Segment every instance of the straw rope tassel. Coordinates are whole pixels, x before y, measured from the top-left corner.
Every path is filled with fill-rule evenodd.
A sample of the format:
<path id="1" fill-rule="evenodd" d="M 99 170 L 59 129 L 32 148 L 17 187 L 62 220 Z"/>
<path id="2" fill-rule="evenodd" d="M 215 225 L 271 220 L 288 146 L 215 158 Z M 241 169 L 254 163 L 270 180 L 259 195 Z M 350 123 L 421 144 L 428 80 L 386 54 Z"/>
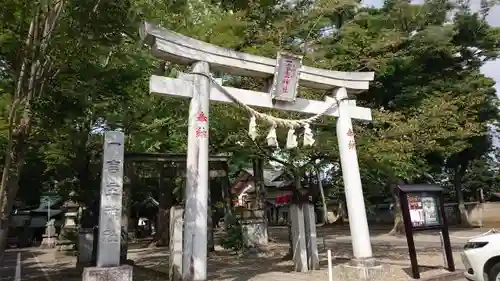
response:
<path id="1" fill-rule="evenodd" d="M 252 115 L 252 117 L 250 119 L 248 134 L 252 140 L 255 140 L 258 135 L 257 130 L 256 119 L 254 115 Z"/>
<path id="2" fill-rule="evenodd" d="M 273 147 L 279 147 L 279 146 L 276 133 L 276 124 L 273 124 L 269 131 L 269 132 L 266 138 L 267 138 L 267 140 L 268 146 Z"/>
<path id="3" fill-rule="evenodd" d="M 297 147 L 298 143 L 297 141 L 297 137 L 295 134 L 295 129 L 292 127 L 291 126 L 288 132 L 287 137 L 286 148 L 289 149 Z"/>
<path id="4" fill-rule="evenodd" d="M 307 122 L 304 126 L 304 133 L 303 146 L 311 146 L 315 143 L 314 136 L 311 129 L 309 124 Z"/>

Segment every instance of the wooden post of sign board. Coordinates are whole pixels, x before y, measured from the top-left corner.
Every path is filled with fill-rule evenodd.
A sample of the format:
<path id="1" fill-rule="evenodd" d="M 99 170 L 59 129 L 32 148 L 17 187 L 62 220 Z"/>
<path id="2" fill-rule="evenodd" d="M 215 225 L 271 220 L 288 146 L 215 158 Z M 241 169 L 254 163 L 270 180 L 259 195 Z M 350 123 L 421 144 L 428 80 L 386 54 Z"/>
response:
<path id="1" fill-rule="evenodd" d="M 440 208 L 439 212 L 441 217 L 441 225 L 442 227 L 441 232 L 442 234 L 445 253 L 447 264 L 448 270 L 453 272 L 454 270 L 455 272 L 455 266 L 453 258 L 453 254 L 450 240 L 447 220 L 444 203 L 444 196 L 443 192 L 440 192 L 439 199 L 439 204 Z"/>
<path id="2" fill-rule="evenodd" d="M 420 279 L 419 267 L 417 259 L 417 255 L 413 235 L 413 228 L 411 222 L 410 214 L 408 204 L 408 200 L 407 195 L 405 192 L 398 188 L 399 195 L 400 199 L 401 209 L 403 218 L 405 233 L 407 241 L 409 255 L 411 264 L 412 274 L 412 278 L 416 279 Z"/>
<path id="3" fill-rule="evenodd" d="M 398 185 L 399 195 L 404 224 L 412 270 L 412 276 L 415 280 L 420 278 L 419 268 L 415 244 L 413 234 L 417 231 L 440 230 L 442 234 L 446 262 L 449 271 L 455 271 L 455 267 L 452 254 L 452 250 L 450 241 L 446 214 L 445 212 L 443 188 L 433 185 L 425 185 Z M 418 203 L 416 208 L 424 208 L 422 213 L 419 214 L 424 217 L 415 226 L 411 216 L 408 195 L 410 194 L 419 201 L 412 201 L 412 204 Z M 422 199 L 430 197 L 434 199 L 436 213 L 426 211 Z M 428 218 L 435 218 L 429 222 Z"/>

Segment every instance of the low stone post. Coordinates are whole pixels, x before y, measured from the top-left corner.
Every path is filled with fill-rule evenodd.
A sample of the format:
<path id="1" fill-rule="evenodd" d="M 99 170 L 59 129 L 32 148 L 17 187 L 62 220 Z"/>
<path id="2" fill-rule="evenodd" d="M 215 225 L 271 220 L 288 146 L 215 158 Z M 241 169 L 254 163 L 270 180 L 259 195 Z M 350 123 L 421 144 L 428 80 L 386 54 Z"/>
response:
<path id="1" fill-rule="evenodd" d="M 308 266 L 309 270 L 318 270 L 320 266 L 319 261 L 319 256 L 317 244 L 316 221 L 316 217 L 314 208 L 314 204 L 303 204 L 304 219 L 305 227 L 306 242 L 307 248 Z"/>
<path id="2" fill-rule="evenodd" d="M 247 210 L 243 211 L 242 216 L 241 225 L 242 223 L 243 240 L 245 247 L 249 248 L 260 249 L 267 247 L 268 243 L 267 225 L 266 224 L 264 210 L 257 209 L 255 210 Z"/>
<path id="3" fill-rule="evenodd" d="M 293 248 L 293 258 L 295 267 L 295 271 L 300 272 L 308 272 L 307 257 L 307 251 L 305 235 L 304 214 L 302 204 L 291 204 L 290 207 L 291 229 Z"/>
<path id="4" fill-rule="evenodd" d="M 183 221 L 184 210 L 183 206 L 173 206 L 170 210 L 170 238 L 169 249 L 170 253 L 169 258 L 169 271 L 170 281 L 178 281 L 182 280 L 182 258 L 183 236 L 183 229 L 184 219 Z"/>
<path id="5" fill-rule="evenodd" d="M 78 241 L 77 248 L 78 246 L 77 264 L 77 268 L 81 268 L 85 267 L 92 266 L 93 261 L 94 241 L 94 228 L 80 228 L 78 235 Z"/>

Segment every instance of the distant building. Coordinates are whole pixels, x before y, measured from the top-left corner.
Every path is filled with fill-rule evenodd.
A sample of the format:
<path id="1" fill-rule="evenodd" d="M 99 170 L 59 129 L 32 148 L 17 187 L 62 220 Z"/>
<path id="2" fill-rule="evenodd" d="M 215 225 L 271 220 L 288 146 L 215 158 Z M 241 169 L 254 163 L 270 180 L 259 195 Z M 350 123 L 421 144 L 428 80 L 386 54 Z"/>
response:
<path id="1" fill-rule="evenodd" d="M 268 221 L 271 224 L 285 224 L 288 220 L 288 207 L 291 197 L 294 184 L 293 179 L 288 178 L 285 172 L 281 170 L 268 169 L 264 169 L 263 174 L 264 185 L 266 190 L 266 209 Z M 254 208 L 255 200 L 255 182 L 253 174 L 253 169 L 248 168 L 241 170 L 235 182 L 231 188 L 231 193 L 233 198 L 233 206 L 235 207 L 251 209 Z"/>
<path id="2" fill-rule="evenodd" d="M 500 192 L 492 192 L 489 197 L 488 197 L 486 201 L 491 202 L 500 202 Z"/>
<path id="3" fill-rule="evenodd" d="M 44 195 L 40 197 L 40 203 L 36 206 L 18 208 L 13 211 L 12 218 L 12 223 L 11 227 L 15 228 L 20 227 L 28 226 L 31 228 L 44 228 L 47 222 L 49 217 L 56 219 L 56 227 L 60 227 L 62 223 L 62 219 L 58 217 L 60 217 L 62 212 L 61 207 L 63 203 L 63 199 L 59 196 L 55 195 Z"/>

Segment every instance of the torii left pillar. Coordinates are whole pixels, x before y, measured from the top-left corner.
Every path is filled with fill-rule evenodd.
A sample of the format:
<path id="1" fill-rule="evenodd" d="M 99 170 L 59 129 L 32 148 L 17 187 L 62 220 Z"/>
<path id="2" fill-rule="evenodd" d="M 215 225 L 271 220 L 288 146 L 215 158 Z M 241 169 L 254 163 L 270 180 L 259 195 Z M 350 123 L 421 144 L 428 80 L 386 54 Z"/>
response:
<path id="1" fill-rule="evenodd" d="M 183 241 L 182 272 L 183 280 L 203 281 L 207 279 L 207 221 L 208 199 L 209 169 L 209 153 L 208 149 L 209 143 L 209 112 L 210 90 L 211 82 L 207 76 L 199 75 L 192 75 L 193 86 L 192 89 L 192 96 L 189 109 L 188 131 L 187 167 L 186 174 L 185 204 L 184 225 Z M 209 75 L 209 65 L 205 62 L 196 62 L 193 66 L 193 72 Z"/>

